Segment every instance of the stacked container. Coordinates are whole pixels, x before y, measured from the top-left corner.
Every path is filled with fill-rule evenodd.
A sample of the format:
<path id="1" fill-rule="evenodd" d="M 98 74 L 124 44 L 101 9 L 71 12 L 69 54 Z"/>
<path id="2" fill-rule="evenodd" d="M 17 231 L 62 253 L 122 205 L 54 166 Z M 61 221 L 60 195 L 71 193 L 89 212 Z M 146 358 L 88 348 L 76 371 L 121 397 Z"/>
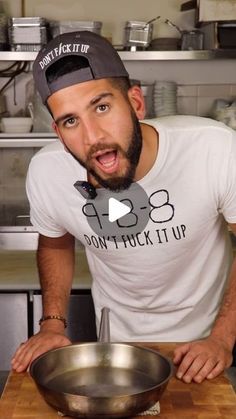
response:
<path id="1" fill-rule="evenodd" d="M 48 27 L 47 23 L 45 19 L 41 17 L 13 17 L 8 19 L 8 35 L 10 47 L 11 51 L 39 51 L 43 45 L 47 43 L 48 39 Z"/>

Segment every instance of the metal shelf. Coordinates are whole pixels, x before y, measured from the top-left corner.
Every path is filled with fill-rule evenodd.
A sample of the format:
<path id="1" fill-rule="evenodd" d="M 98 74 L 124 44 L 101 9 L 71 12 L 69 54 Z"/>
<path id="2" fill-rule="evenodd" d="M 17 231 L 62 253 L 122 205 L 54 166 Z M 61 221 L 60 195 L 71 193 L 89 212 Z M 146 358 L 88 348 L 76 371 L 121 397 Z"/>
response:
<path id="1" fill-rule="evenodd" d="M 25 52 L 7 51 L 0 51 L 0 61 L 34 61 L 37 55 L 37 52 Z"/>
<path id="2" fill-rule="evenodd" d="M 236 50 L 196 50 L 194 51 L 137 51 L 133 52 L 127 51 L 123 51 L 119 52 L 120 56 L 123 61 L 146 60 L 179 60 L 179 61 L 184 60 L 184 61 L 191 60 L 201 60 L 224 59 L 236 59 Z"/>
<path id="3" fill-rule="evenodd" d="M 232 50 L 206 50 L 184 51 L 122 51 L 118 51 L 120 56 L 123 61 L 142 61 L 151 60 L 149 61 L 158 60 L 201 60 L 224 59 L 236 59 L 236 49 Z M 37 55 L 37 52 L 24 52 L 4 51 L 0 51 L 0 61 L 34 61 Z"/>
<path id="4" fill-rule="evenodd" d="M 31 133 L 7 134 L 1 133 L 0 136 L 0 149 L 3 148 L 27 148 L 31 147 L 40 148 L 56 140 L 56 138 L 57 138 L 55 134 L 47 133 Z"/>

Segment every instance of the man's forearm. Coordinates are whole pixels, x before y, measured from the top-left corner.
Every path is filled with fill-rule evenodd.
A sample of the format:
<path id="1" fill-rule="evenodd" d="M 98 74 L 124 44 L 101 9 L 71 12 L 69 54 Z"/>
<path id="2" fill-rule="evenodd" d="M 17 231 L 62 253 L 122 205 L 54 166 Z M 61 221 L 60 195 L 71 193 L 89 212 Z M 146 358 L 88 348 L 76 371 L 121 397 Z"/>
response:
<path id="1" fill-rule="evenodd" d="M 74 238 L 68 234 L 60 238 L 53 239 L 42 236 L 39 237 L 39 243 L 37 255 L 37 259 L 40 281 L 42 291 L 43 309 L 43 316 L 54 315 L 59 315 L 66 318 L 68 303 L 71 287 L 74 271 Z"/>
<path id="2" fill-rule="evenodd" d="M 211 333 L 211 335 L 219 338 L 223 340 L 229 347 L 233 348 L 236 341 L 236 258 L 235 258 L 230 272 L 228 285 L 226 289 L 222 304 L 218 315 Z"/>

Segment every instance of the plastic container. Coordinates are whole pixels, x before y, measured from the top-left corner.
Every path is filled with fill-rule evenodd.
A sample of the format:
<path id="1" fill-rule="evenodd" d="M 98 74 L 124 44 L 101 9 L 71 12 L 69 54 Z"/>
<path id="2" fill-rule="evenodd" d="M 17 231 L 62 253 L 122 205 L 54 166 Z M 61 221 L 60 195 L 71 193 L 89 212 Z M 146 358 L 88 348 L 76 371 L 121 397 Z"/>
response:
<path id="1" fill-rule="evenodd" d="M 29 117 L 4 117 L 2 118 L 1 119 L 1 131 L 7 133 L 27 133 L 31 131 L 32 125 L 32 119 Z"/>
<path id="2" fill-rule="evenodd" d="M 10 48 L 13 51 L 39 51 L 43 45 L 47 44 L 48 38 L 48 25 L 46 19 L 39 17 L 13 17 L 8 19 L 8 33 Z"/>

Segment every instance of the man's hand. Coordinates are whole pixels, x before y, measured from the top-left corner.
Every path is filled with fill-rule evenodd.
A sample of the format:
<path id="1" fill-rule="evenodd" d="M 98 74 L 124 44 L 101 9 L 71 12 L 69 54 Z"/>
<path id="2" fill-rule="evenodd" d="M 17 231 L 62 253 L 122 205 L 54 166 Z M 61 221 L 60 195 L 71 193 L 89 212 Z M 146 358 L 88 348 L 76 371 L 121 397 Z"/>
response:
<path id="1" fill-rule="evenodd" d="M 193 382 L 200 383 L 205 379 L 213 379 L 231 365 L 232 361 L 232 350 L 223 342 L 218 338 L 211 336 L 203 340 L 195 341 L 181 345 L 175 349 L 173 360 L 174 364 L 178 366 L 176 377 L 187 383 Z"/>
<path id="2" fill-rule="evenodd" d="M 12 368 L 17 372 L 22 372 L 26 370 L 31 363 L 35 358 L 49 350 L 64 346 L 71 344 L 70 340 L 62 333 L 57 332 L 50 330 L 44 330 L 31 337 L 29 340 L 21 344 L 14 355 L 11 362 Z"/>

